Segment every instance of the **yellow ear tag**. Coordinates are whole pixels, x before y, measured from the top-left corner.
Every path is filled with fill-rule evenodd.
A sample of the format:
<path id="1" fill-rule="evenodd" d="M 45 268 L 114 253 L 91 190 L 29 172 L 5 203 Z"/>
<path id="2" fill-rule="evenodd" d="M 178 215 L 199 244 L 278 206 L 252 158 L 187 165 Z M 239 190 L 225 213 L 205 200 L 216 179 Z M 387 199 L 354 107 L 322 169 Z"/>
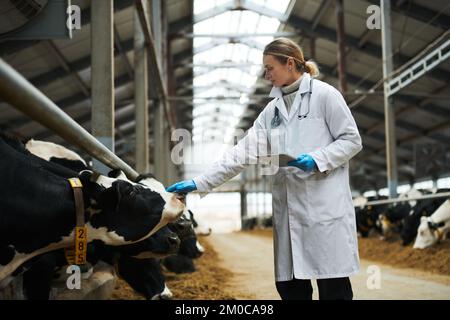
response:
<path id="1" fill-rule="evenodd" d="M 72 188 L 81 188 L 83 187 L 81 182 L 80 179 L 76 178 L 71 178 L 69 179 L 68 179 L 70 183 Z"/>
<path id="2" fill-rule="evenodd" d="M 76 227 L 75 230 L 75 264 L 80 265 L 85 264 L 86 262 L 87 250 L 87 227 L 83 226 L 85 227 Z"/>

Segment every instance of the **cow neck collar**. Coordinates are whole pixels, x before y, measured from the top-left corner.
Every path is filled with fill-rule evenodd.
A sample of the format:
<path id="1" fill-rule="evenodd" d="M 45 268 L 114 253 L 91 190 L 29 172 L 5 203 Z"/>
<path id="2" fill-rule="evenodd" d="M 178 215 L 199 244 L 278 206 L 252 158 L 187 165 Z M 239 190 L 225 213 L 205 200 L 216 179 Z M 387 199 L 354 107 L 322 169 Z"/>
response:
<path id="1" fill-rule="evenodd" d="M 67 262 L 71 265 L 75 264 L 79 266 L 86 264 L 87 252 L 87 228 L 85 225 L 85 213 L 83 193 L 83 186 L 79 178 L 77 177 L 75 178 L 69 178 L 68 180 L 73 191 L 75 204 L 76 217 L 76 221 L 74 237 L 74 242 L 75 248 L 73 249 L 67 247 L 65 253 Z"/>
<path id="2" fill-rule="evenodd" d="M 96 183 L 99 178 L 101 175 L 101 174 L 95 171 L 92 171 L 92 176 L 91 174 L 90 182 L 92 182 Z"/>
<path id="3" fill-rule="evenodd" d="M 79 178 L 71 178 L 69 179 L 68 179 L 70 184 L 73 191 L 75 203 L 76 217 L 76 226 L 79 227 L 84 227 L 85 224 L 84 205 L 83 191 L 82 190 L 83 186 Z"/>

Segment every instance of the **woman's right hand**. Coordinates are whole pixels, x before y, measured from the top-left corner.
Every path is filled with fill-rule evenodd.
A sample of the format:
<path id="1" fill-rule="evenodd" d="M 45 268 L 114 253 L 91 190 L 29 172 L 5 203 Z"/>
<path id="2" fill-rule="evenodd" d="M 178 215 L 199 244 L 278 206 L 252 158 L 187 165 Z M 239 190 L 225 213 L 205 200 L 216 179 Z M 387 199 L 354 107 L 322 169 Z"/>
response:
<path id="1" fill-rule="evenodd" d="M 192 180 L 183 180 L 185 181 L 178 182 L 172 185 L 165 190 L 169 192 L 182 193 L 186 193 L 197 190 L 197 188 L 195 182 Z"/>

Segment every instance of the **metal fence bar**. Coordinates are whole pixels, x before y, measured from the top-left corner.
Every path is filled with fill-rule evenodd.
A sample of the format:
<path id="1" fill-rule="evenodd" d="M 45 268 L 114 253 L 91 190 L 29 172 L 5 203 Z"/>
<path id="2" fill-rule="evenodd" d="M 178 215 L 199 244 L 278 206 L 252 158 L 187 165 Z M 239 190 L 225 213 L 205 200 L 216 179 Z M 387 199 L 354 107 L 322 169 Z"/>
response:
<path id="1" fill-rule="evenodd" d="M 418 197 L 404 198 L 398 198 L 392 199 L 380 200 L 368 201 L 365 205 L 365 206 L 372 205 L 377 205 L 394 203 L 401 202 L 417 200 L 431 199 L 435 198 L 450 197 L 450 192 L 444 192 L 446 193 L 441 193 L 426 195 Z M 360 206 L 355 206 L 358 207 Z"/>
<path id="2" fill-rule="evenodd" d="M 10 104 L 24 113 L 32 119 L 52 130 L 63 138 L 68 142 L 79 147 L 95 158 L 111 168 L 120 169 L 132 180 L 137 179 L 138 173 L 127 164 L 99 142 L 87 131 L 64 112 L 52 101 L 13 68 L 0 58 L 0 97 Z"/>

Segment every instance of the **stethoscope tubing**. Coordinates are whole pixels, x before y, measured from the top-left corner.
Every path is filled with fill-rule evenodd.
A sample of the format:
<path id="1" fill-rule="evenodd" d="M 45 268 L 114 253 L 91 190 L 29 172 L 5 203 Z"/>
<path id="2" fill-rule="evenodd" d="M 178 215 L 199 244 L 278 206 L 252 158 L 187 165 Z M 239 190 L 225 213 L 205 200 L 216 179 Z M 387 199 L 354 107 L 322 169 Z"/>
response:
<path id="1" fill-rule="evenodd" d="M 310 81 L 310 89 L 308 92 L 307 111 L 306 113 L 302 115 L 300 114 L 303 102 L 303 96 L 302 96 L 299 107 L 297 118 L 300 120 L 306 118 L 310 111 L 310 101 L 312 92 L 312 88 L 313 78 L 311 78 Z M 271 127 L 273 128 L 277 127 L 281 124 L 281 120 L 279 116 L 279 111 L 278 107 L 275 107 L 274 116 L 271 121 Z"/>

